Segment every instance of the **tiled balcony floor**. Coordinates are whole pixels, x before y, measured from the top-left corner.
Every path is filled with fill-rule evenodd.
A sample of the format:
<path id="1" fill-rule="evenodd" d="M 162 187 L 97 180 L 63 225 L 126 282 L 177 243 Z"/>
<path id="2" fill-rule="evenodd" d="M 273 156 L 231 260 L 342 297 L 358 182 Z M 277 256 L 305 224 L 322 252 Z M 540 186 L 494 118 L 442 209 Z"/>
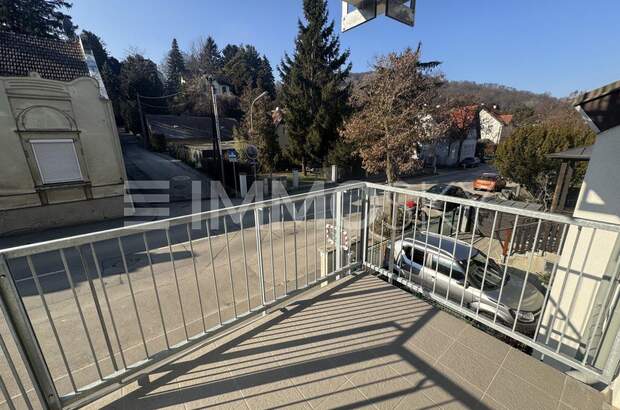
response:
<path id="1" fill-rule="evenodd" d="M 593 409 L 612 408 L 604 403 L 602 394 L 478 330 L 467 323 L 433 307 L 421 300 L 370 275 L 354 275 L 308 294 L 300 301 L 218 341 L 160 369 L 146 386 L 131 385 L 91 405 L 92 408 L 126 409 L 167 408 L 339 408 L 424 409 L 447 408 L 507 409 Z"/>

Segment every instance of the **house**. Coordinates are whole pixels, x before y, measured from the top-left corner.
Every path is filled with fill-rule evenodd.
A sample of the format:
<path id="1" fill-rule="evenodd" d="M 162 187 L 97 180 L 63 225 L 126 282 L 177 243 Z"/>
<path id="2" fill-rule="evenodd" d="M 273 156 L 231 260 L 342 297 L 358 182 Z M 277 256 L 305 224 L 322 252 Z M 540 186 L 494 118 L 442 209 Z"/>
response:
<path id="1" fill-rule="evenodd" d="M 475 157 L 476 151 L 476 145 L 479 138 L 479 124 L 478 119 L 479 105 L 472 105 L 455 109 L 450 112 L 451 128 L 448 134 L 432 147 L 422 147 L 423 156 L 426 156 L 426 162 L 430 162 L 428 156 L 433 156 L 437 166 L 448 167 L 456 166 L 463 160 L 467 158 Z"/>
<path id="2" fill-rule="evenodd" d="M 492 141 L 494 144 L 498 144 L 503 140 L 511 135 L 514 130 L 513 123 L 513 116 L 509 114 L 502 114 L 498 112 L 498 106 L 493 106 L 493 108 L 483 107 L 481 108 L 479 113 L 480 133 L 480 139 Z"/>
<path id="3" fill-rule="evenodd" d="M 620 310 L 618 306 L 620 259 L 620 238 L 618 233 L 598 229 L 578 229 L 571 227 L 568 231 L 559 263 L 555 281 L 551 285 L 551 304 L 558 307 L 561 317 L 567 317 L 568 327 L 562 349 L 568 349 L 594 357 L 594 365 L 600 365 L 613 360 L 620 351 L 620 340 L 617 336 L 620 326 Z M 618 178 L 620 171 L 620 81 L 582 95 L 573 103 L 598 136 L 590 152 L 588 168 L 573 215 L 574 217 L 592 221 L 620 225 L 620 185 Z M 549 335 L 554 342 L 561 338 L 563 320 L 553 321 L 552 313 L 554 309 L 547 309 L 543 322 L 547 324 L 540 334 Z M 620 395 L 614 394 L 614 406 L 620 405 Z M 584 152 L 573 152 L 570 157 L 583 157 Z M 587 346 L 574 342 L 576 340 L 590 340 Z M 620 380 L 611 385 L 614 391 L 620 388 Z M 573 299 L 581 302 L 573 304 Z M 616 374 L 609 374 L 610 379 Z"/>
<path id="4" fill-rule="evenodd" d="M 286 129 L 286 124 L 284 120 L 284 111 L 281 107 L 276 107 L 271 113 L 274 126 L 275 126 L 276 134 L 278 138 L 278 144 L 283 151 L 289 144 L 289 137 L 288 133 Z"/>
<path id="5" fill-rule="evenodd" d="M 161 150 L 167 150 L 178 158 L 196 166 L 200 164 L 203 157 L 214 157 L 214 129 L 212 117 L 203 117 L 183 115 L 145 115 L 146 123 L 152 145 Z M 234 148 L 233 132 L 238 123 L 234 118 L 219 118 L 222 150 Z"/>
<path id="6" fill-rule="evenodd" d="M 231 85 L 224 80 L 222 79 L 217 79 L 213 80 L 213 86 L 215 90 L 215 94 L 219 96 L 231 97 L 235 96 L 232 90 L 232 85 Z"/>
<path id="7" fill-rule="evenodd" d="M 85 51 L 79 40 L 65 41 L 4 32 L 0 32 L 0 138 L 1 142 L 0 163 L 0 235 L 31 231 L 124 216 L 124 186 L 126 179 L 125 168 L 111 104 L 105 91 L 92 53 Z"/>

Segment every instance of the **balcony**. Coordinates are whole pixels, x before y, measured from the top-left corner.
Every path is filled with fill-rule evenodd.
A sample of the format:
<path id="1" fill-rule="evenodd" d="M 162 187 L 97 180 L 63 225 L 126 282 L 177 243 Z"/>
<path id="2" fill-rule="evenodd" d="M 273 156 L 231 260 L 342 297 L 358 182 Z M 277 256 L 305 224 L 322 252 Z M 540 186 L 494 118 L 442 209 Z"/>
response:
<path id="1" fill-rule="evenodd" d="M 597 279 L 587 266 L 597 240 L 619 233 L 620 227 L 371 184 L 357 184 L 295 197 L 287 197 L 163 221 L 1 251 L 2 351 L 0 388 L 6 408 L 147 408 L 178 407 L 281 408 L 285 407 L 356 408 L 550 408 L 609 409 L 604 394 L 576 379 L 604 386 L 616 376 L 615 347 L 606 350 L 603 335 L 615 330 L 602 312 L 615 303 L 617 281 L 617 269 Z M 483 284 L 472 300 L 451 297 L 441 288 L 431 249 L 443 250 L 446 243 L 455 245 L 439 257 L 456 257 L 460 245 L 485 251 L 484 277 L 495 271 L 523 287 L 537 278 L 542 306 L 528 331 L 478 307 L 487 295 Z M 428 258 L 420 272 L 403 268 L 403 240 L 419 237 Z M 592 281 L 601 304 L 592 302 L 586 312 L 593 332 L 582 332 L 575 301 Z M 476 289 L 473 268 L 464 270 L 463 295 Z M 516 293 L 514 316 L 525 310 L 525 291 Z M 495 314 L 506 304 L 507 292 L 496 300 Z M 547 279 L 540 254 L 552 261 Z M 457 265 L 448 275 L 450 287 L 457 279 Z M 433 245 L 433 238 L 440 238 L 445 244 Z"/>

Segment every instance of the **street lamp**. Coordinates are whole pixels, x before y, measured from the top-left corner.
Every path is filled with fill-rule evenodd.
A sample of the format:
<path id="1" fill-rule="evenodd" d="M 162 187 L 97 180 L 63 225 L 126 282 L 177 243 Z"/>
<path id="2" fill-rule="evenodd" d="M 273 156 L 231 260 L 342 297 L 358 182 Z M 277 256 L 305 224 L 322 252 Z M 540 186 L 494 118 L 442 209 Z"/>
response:
<path id="1" fill-rule="evenodd" d="M 267 91 L 264 91 L 264 92 L 254 99 L 251 105 L 250 110 L 250 133 L 253 133 L 253 109 L 256 102 L 269 94 Z"/>

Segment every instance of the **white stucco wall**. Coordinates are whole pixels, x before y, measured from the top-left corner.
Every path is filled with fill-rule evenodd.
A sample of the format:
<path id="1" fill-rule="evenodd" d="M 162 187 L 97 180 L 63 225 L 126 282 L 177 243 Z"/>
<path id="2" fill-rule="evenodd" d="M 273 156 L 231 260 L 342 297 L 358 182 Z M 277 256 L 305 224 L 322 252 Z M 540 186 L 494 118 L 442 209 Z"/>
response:
<path id="1" fill-rule="evenodd" d="M 481 110 L 479 115 L 480 121 L 480 133 L 481 139 L 487 139 L 492 141 L 497 145 L 501 140 L 504 127 L 502 123 L 495 118 L 487 111 L 484 109 Z"/>
<path id="2" fill-rule="evenodd" d="M 609 279 L 615 270 L 618 250 L 618 234 L 600 230 L 582 229 L 580 234 L 575 226 L 569 229 L 562 252 L 556 279 L 551 289 L 550 302 L 545 312 L 541 334 L 546 335 L 549 330 L 549 322 L 553 331 L 550 338 L 551 342 L 558 342 L 562 331 L 566 332 L 562 350 L 572 354 L 579 349 L 579 342 L 587 345 L 591 334 L 590 328 L 593 326 L 592 317 L 596 315 L 607 292 Z M 574 214 L 578 218 L 620 224 L 620 127 L 616 127 L 598 135 Z M 556 321 L 551 320 L 555 314 Z"/>
<path id="3" fill-rule="evenodd" d="M 0 151 L 0 217 L 0 234 L 16 231 L 28 226 L 28 220 L 20 217 L 20 210 L 28 208 L 29 219 L 36 218 L 37 211 L 42 213 L 41 221 L 48 220 L 52 227 L 60 218 L 44 214 L 54 208 L 50 205 L 79 201 L 89 201 L 94 202 L 82 208 L 96 219 L 96 214 L 123 216 L 122 199 L 126 177 L 122 153 L 110 101 L 100 96 L 98 81 L 88 77 L 79 78 L 71 82 L 64 82 L 25 77 L 10 78 L 0 78 L 0 140 L 2 144 Z M 42 183 L 36 164 L 32 158 L 32 150 L 29 139 L 73 139 L 84 180 L 82 184 L 59 184 L 51 186 Z M 121 197 L 117 209 L 106 209 L 98 212 L 96 200 Z M 88 221 L 88 215 L 75 215 L 81 222 Z M 110 207 L 110 201 L 106 201 L 101 207 Z M 21 121 L 28 121 L 25 127 Z"/>

